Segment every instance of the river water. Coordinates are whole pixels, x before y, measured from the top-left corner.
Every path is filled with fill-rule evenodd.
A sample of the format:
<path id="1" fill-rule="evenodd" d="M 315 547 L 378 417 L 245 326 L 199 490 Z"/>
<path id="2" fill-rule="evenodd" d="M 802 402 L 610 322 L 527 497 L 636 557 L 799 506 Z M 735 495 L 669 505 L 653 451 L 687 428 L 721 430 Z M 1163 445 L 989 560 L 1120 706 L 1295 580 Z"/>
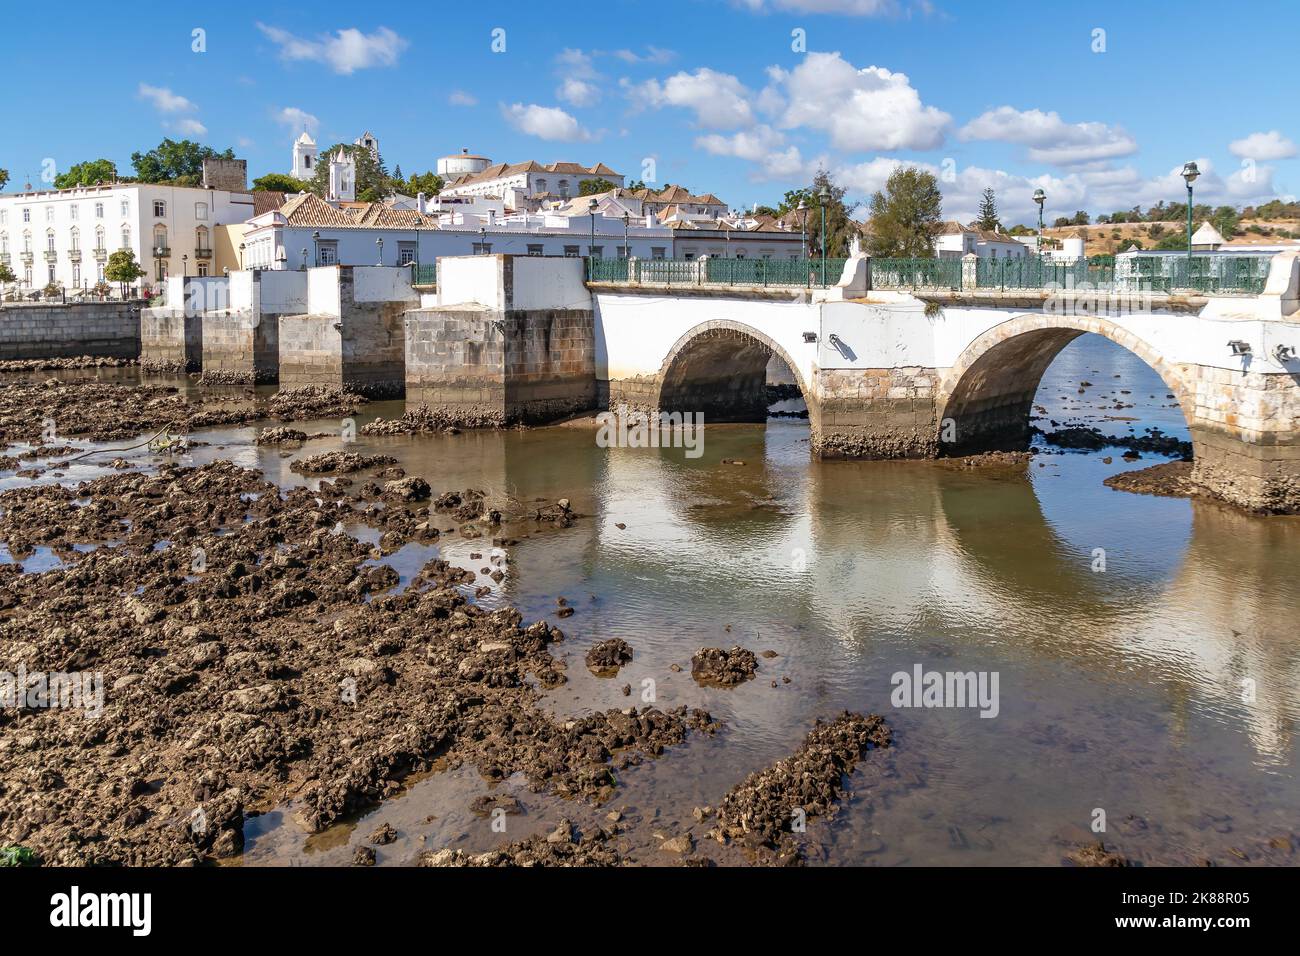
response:
<path id="1" fill-rule="evenodd" d="M 774 418 L 765 425 L 706 425 L 703 456 L 691 460 L 679 449 L 601 449 L 592 428 L 577 426 L 439 436 L 360 438 L 348 451 L 387 453 L 439 491 L 472 487 L 522 502 L 568 498 L 583 518 L 569 529 L 530 536 L 509 548 L 508 576 L 482 601 L 518 605 L 527 620 L 547 618 L 564 630 L 568 683 L 545 694 L 545 704 L 561 715 L 636 704 L 652 689 L 657 706 L 704 706 L 725 726 L 622 774 L 614 803 L 634 825 L 627 840 L 651 860 L 659 837 L 707 830 L 691 816 L 749 774 L 792 752 L 818 719 L 846 709 L 884 714 L 894 730 L 894 748 L 869 755 L 850 778 L 844 807 L 831 821 L 808 824 L 809 861 L 837 864 L 1056 864 L 1064 842 L 1095 837 L 1144 863 L 1288 863 L 1295 859 L 1274 843 L 1299 828 L 1295 725 L 1300 716 L 1299 519 L 1247 517 L 1211 503 L 1133 495 L 1104 487 L 1105 476 L 1165 459 L 1125 462 L 1118 451 L 1037 455 L 1024 478 L 956 470 L 929 463 L 811 462 L 806 421 Z M 393 823 L 399 840 L 377 850 L 380 864 L 409 862 L 419 850 L 450 846 L 475 851 L 553 828 L 561 814 L 585 824 L 607 812 L 533 794 L 512 780 L 503 784 L 527 809 L 502 836 L 467 808 L 487 787 L 469 767 L 429 774 L 360 820 L 308 838 L 286 807 L 248 821 L 245 863 L 342 864 L 380 821 Z M 1111 434 L 1153 426 L 1186 438 L 1181 412 L 1156 374 L 1126 351 L 1090 334 L 1069 345 L 1048 371 L 1038 394 L 1042 422 L 1097 424 Z M 894 707 L 892 676 L 921 670 L 997 675 L 997 709 Z M 699 688 L 688 675 L 696 648 L 734 644 L 763 652 L 757 679 L 730 690 Z M 201 434 L 213 444 L 193 450 L 195 464 L 218 456 L 260 468 L 285 485 L 301 483 L 283 450 L 252 445 L 253 428 Z M 436 548 L 410 546 L 390 559 L 408 576 L 435 553 L 478 571 L 485 543 L 449 536 Z M 629 641 L 636 657 L 614 680 L 592 676 L 581 663 L 589 644 L 614 636 Z M 401 412 L 391 403 L 369 406 L 357 422 Z M 555 617 L 558 596 L 577 608 L 567 620 Z M 318 440 L 296 455 L 330 450 L 338 443 Z"/>

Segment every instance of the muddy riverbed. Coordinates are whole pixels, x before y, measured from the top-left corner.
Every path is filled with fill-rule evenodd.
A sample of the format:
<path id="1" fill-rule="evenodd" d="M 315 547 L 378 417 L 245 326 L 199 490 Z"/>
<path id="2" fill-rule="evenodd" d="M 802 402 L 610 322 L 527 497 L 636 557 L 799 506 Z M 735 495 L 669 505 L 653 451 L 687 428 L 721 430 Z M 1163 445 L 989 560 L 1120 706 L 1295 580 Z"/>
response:
<path id="1" fill-rule="evenodd" d="M 1254 519 L 1209 502 L 1113 490 L 1104 480 L 1171 459 L 1148 450 L 1126 462 L 1122 448 L 1069 450 L 962 465 L 809 462 L 803 419 L 710 428 L 700 460 L 671 449 L 597 449 L 590 428 L 405 433 L 367 422 L 400 420 L 402 403 L 326 404 L 267 419 L 269 390 L 195 390 L 191 381 L 151 379 L 166 410 L 245 416 L 186 430 L 189 447 L 72 454 L 136 444 L 154 425 L 128 426 L 129 405 L 60 428 L 75 404 L 45 380 L 129 384 L 132 368 L 27 373 L 52 416 L 6 405 L 13 469 L 0 471 L 0 572 L 5 580 L 1 667 L 103 673 L 103 716 L 64 710 L 3 710 L 0 740 L 10 772 L 0 788 L 0 842 L 32 846 L 49 862 L 393 864 L 1059 864 L 1138 863 L 1293 864 L 1300 799 L 1294 768 L 1300 652 L 1287 610 L 1299 597 L 1300 525 L 1293 519 Z M 1178 409 L 1149 368 L 1089 335 L 1063 352 L 1039 391 L 1036 426 L 1187 437 Z M 998 708 L 900 706 L 893 678 L 921 670 L 998 674 Z M 336 452 L 363 458 L 321 471 L 300 462 Z M 259 444 L 272 426 L 296 432 Z"/>

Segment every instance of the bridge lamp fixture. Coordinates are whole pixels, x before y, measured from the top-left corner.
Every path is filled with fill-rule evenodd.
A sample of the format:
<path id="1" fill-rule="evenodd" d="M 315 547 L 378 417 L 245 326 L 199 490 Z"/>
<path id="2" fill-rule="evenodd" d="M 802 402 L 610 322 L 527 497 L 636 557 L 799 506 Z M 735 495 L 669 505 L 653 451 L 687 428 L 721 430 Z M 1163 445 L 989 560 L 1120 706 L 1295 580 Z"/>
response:
<path id="1" fill-rule="evenodd" d="M 593 196 L 589 201 L 588 205 L 590 222 L 589 258 L 594 260 L 595 217 L 598 206 L 598 202 Z"/>
<path id="2" fill-rule="evenodd" d="M 1044 206 L 1046 199 L 1046 194 L 1042 188 L 1037 188 L 1033 194 L 1032 198 L 1039 208 L 1039 223 L 1036 253 L 1041 256 L 1043 230 L 1044 226 Z"/>
<path id="3" fill-rule="evenodd" d="M 1233 356 L 1243 356 L 1250 355 L 1252 351 L 1251 343 L 1241 340 L 1231 340 L 1227 343 Z"/>
<path id="4" fill-rule="evenodd" d="M 182 257 L 182 277 L 187 279 L 187 267 L 188 255 L 183 253 Z"/>
<path id="5" fill-rule="evenodd" d="M 1274 356 L 1280 365 L 1285 363 L 1293 360 L 1297 357 L 1297 349 L 1293 346 L 1278 344 L 1274 350 Z"/>
<path id="6" fill-rule="evenodd" d="M 817 333 L 812 331 L 806 331 L 802 334 L 804 343 L 815 343 L 818 339 Z"/>
<path id="7" fill-rule="evenodd" d="M 242 241 L 239 245 L 239 259 L 240 269 L 243 270 L 244 268 L 244 253 L 246 246 Z"/>
<path id="8" fill-rule="evenodd" d="M 1193 183 L 1200 175 L 1196 162 L 1191 161 L 1184 164 L 1181 176 L 1186 180 L 1187 194 L 1187 251 L 1189 270 L 1192 252 L 1193 210 Z"/>
<path id="9" fill-rule="evenodd" d="M 314 265 L 319 267 L 320 263 L 319 243 L 322 234 L 318 231 L 314 231 L 312 234 L 314 254 Z"/>
<path id="10" fill-rule="evenodd" d="M 801 197 L 797 209 L 800 214 L 799 216 L 801 236 L 801 246 L 804 258 L 807 258 L 806 217 L 807 207 L 805 202 Z"/>
<path id="11" fill-rule="evenodd" d="M 302 261 L 302 267 L 305 271 L 306 267 L 306 261 L 308 254 L 308 250 L 305 246 L 301 251 Z"/>
<path id="12" fill-rule="evenodd" d="M 823 185 L 818 194 L 819 202 L 821 209 L 821 286 L 826 286 L 826 207 L 831 198 L 831 194 L 827 186 Z"/>
<path id="13" fill-rule="evenodd" d="M 376 243 L 378 250 L 378 265 L 383 266 L 383 241 L 382 237 L 376 239 Z"/>

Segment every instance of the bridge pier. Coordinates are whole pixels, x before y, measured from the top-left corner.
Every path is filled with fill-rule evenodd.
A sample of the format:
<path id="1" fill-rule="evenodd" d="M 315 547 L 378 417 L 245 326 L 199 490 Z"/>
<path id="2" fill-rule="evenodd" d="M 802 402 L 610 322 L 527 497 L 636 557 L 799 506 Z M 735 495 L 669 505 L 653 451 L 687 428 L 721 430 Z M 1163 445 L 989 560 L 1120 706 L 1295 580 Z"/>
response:
<path id="1" fill-rule="evenodd" d="M 935 397 L 938 372 L 932 368 L 909 366 L 904 368 L 846 369 L 817 369 L 806 400 L 809 406 L 813 454 L 822 459 L 888 459 L 937 457 L 940 450 Z"/>

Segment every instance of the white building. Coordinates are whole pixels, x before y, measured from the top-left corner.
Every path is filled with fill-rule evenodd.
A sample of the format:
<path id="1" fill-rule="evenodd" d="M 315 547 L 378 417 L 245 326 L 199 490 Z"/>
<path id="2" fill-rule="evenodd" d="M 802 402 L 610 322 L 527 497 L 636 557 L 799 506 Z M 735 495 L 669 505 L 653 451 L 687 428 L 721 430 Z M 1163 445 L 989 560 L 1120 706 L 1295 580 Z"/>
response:
<path id="1" fill-rule="evenodd" d="M 370 152 L 377 162 L 379 158 L 379 146 L 377 138 L 368 130 L 355 140 L 353 145 L 363 147 L 370 151 Z"/>
<path id="2" fill-rule="evenodd" d="M 558 162 L 545 165 L 532 161 L 522 163 L 485 165 L 478 172 L 463 173 L 443 188 L 441 195 L 445 197 L 467 196 L 494 197 L 503 199 L 508 207 L 514 209 L 524 208 L 530 200 L 557 199 L 566 200 L 579 195 L 581 185 L 584 181 L 603 179 L 621 188 L 625 178 L 601 162 L 589 168 L 571 162 Z M 487 161 L 485 157 L 473 157 L 477 160 Z"/>
<path id="3" fill-rule="evenodd" d="M 983 258 L 1017 258 L 1032 255 L 1034 251 L 1017 238 L 997 230 L 981 230 L 967 227 L 953 220 L 944 223 L 934 242 L 935 255 L 939 258 L 960 258 L 972 253 Z"/>
<path id="4" fill-rule="evenodd" d="M 115 183 L 106 185 L 0 194 L 0 260 L 9 265 L 23 288 L 40 289 L 53 282 L 67 289 L 87 288 L 103 280 L 109 254 L 120 249 L 129 249 L 147 275 L 140 285 L 153 288 L 170 274 L 213 275 L 213 231 L 216 226 L 242 222 L 251 217 L 255 205 L 249 192 L 201 187 L 183 187 L 160 184 Z"/>
<path id="5" fill-rule="evenodd" d="M 490 165 L 490 160 L 486 157 L 469 154 L 468 148 L 462 148 L 461 153 L 440 157 L 436 163 L 436 172 L 447 184 L 465 176 L 473 176 L 481 172 Z"/>
<path id="6" fill-rule="evenodd" d="M 318 160 L 318 150 L 317 143 L 305 129 L 296 140 L 293 147 L 293 161 L 290 175 L 301 180 L 309 180 L 314 177 Z"/>

